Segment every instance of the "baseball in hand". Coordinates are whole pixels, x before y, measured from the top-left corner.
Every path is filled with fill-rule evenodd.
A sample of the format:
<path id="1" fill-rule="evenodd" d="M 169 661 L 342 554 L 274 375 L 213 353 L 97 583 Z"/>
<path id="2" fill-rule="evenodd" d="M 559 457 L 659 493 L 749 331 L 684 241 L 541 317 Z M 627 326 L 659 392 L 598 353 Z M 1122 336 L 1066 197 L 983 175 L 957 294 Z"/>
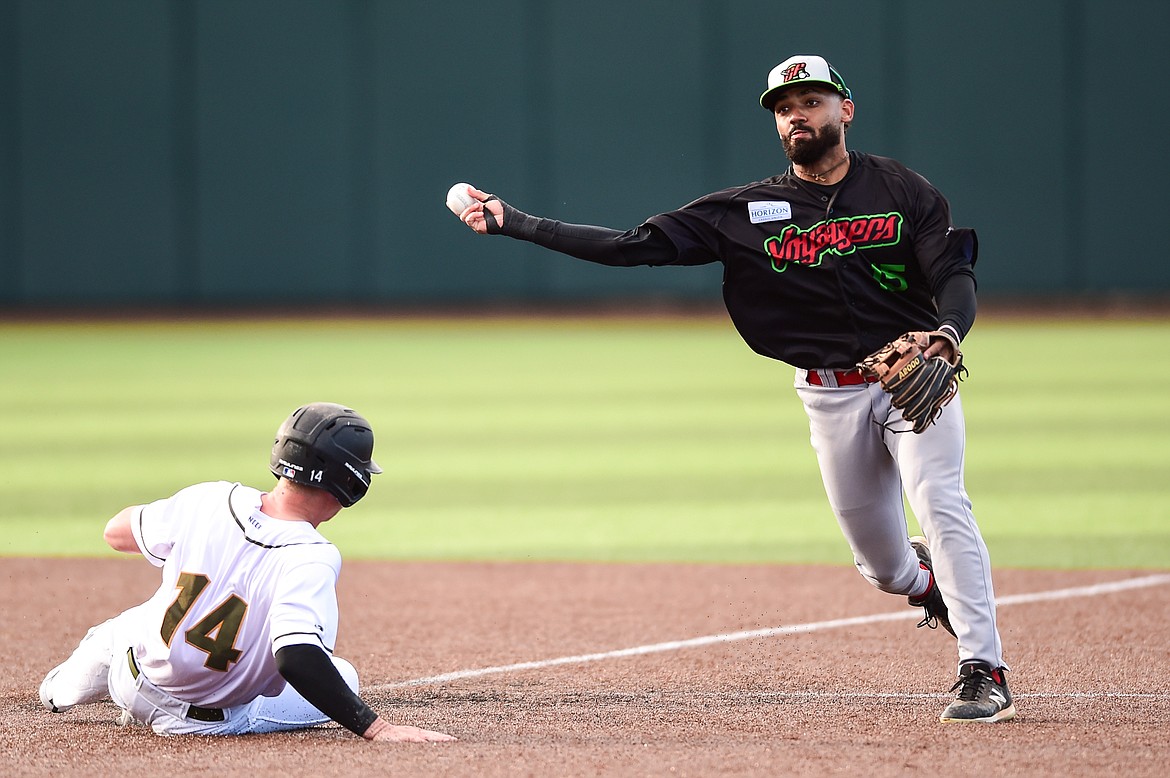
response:
<path id="1" fill-rule="evenodd" d="M 446 198 L 446 205 L 457 216 L 461 214 L 476 201 L 469 193 L 469 184 L 462 182 L 454 184 L 448 191 Z"/>

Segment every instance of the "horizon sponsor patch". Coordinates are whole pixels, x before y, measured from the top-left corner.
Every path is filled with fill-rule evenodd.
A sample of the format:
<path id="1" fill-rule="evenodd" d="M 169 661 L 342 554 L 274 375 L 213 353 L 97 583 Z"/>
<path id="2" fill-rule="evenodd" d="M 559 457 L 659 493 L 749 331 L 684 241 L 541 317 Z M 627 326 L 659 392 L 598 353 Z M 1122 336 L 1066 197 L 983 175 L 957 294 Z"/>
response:
<path id="1" fill-rule="evenodd" d="M 755 201 L 748 203 L 749 219 L 752 224 L 756 224 L 782 220 L 792 219 L 792 212 L 790 203 L 786 201 Z"/>

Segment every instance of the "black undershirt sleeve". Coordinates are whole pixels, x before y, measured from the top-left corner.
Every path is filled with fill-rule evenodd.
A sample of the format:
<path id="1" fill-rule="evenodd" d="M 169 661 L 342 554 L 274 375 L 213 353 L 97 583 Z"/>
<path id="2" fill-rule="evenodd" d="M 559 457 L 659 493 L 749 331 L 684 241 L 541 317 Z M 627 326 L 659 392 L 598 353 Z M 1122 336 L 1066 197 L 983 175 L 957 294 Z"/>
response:
<path id="1" fill-rule="evenodd" d="M 948 278 L 938 293 L 935 300 L 938 311 L 939 326 L 949 324 L 954 327 L 961 341 L 966 336 L 974 322 L 977 308 L 976 295 L 976 284 L 973 274 L 967 273 L 957 273 Z"/>
<path id="2" fill-rule="evenodd" d="M 626 232 L 599 226 L 573 224 L 532 216 L 516 209 L 500 200 L 504 211 L 502 228 L 492 215 L 485 212 L 489 234 L 500 234 L 534 243 L 543 247 L 580 259 L 604 265 L 625 267 L 672 264 L 677 257 L 677 250 L 668 236 L 660 230 L 645 224 Z"/>
<path id="3" fill-rule="evenodd" d="M 358 735 L 362 735 L 378 716 L 344 681 L 326 652 L 317 646 L 306 644 L 283 646 L 275 654 L 277 668 L 283 678 L 310 703 L 330 718 Z"/>
<path id="4" fill-rule="evenodd" d="M 936 287 L 934 295 L 939 327 L 949 324 L 956 330 L 959 340 L 963 339 L 972 327 L 976 314 L 976 283 L 974 268 L 978 258 L 978 240 L 975 230 L 968 228 L 953 228 L 947 229 L 945 245 L 942 254 L 933 267 L 937 269 L 935 279 Z"/>
<path id="5" fill-rule="evenodd" d="M 611 266 L 666 265 L 680 261 L 678 248 L 668 235 L 659 228 L 646 224 L 625 232 L 600 226 L 572 224 L 529 215 L 500 200 L 504 211 L 502 227 L 489 213 L 487 222 L 489 234 L 500 234 L 527 241 L 584 260 Z M 936 296 L 939 325 L 949 324 L 955 328 L 960 340 L 965 337 L 973 324 L 976 311 L 975 280 L 970 264 L 952 272 L 942 284 Z"/>

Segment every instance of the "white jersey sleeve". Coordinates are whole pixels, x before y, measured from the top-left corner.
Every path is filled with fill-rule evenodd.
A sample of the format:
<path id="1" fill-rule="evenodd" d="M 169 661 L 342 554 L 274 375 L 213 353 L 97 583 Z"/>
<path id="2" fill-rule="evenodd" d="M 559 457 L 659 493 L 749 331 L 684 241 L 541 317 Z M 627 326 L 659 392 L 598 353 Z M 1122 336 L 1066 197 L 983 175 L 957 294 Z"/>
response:
<path id="1" fill-rule="evenodd" d="M 188 500 L 205 488 L 204 485 L 195 485 L 182 490 L 169 498 L 161 499 L 139 507 L 138 511 L 131 517 L 131 530 L 142 554 L 150 563 L 161 568 L 170 555 L 177 537 L 181 531 L 183 523 L 187 518 L 186 505 Z"/>
<path id="2" fill-rule="evenodd" d="M 338 620 L 338 608 L 335 587 L 337 574 L 333 567 L 319 562 L 291 564 L 277 580 L 269 619 L 272 642 L 271 647 L 272 654 L 286 645 L 305 644 L 317 645 L 332 654 L 335 646 Z"/>

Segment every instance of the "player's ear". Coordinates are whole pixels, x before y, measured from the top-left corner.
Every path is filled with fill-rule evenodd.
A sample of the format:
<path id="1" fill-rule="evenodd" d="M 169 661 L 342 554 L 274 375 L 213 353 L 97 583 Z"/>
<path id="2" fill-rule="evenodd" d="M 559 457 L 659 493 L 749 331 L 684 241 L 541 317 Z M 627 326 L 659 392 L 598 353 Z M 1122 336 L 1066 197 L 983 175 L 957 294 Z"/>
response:
<path id="1" fill-rule="evenodd" d="M 847 99 L 842 99 L 841 108 L 841 118 L 844 123 L 851 123 L 854 118 L 855 105 L 852 100 L 845 98 Z"/>

